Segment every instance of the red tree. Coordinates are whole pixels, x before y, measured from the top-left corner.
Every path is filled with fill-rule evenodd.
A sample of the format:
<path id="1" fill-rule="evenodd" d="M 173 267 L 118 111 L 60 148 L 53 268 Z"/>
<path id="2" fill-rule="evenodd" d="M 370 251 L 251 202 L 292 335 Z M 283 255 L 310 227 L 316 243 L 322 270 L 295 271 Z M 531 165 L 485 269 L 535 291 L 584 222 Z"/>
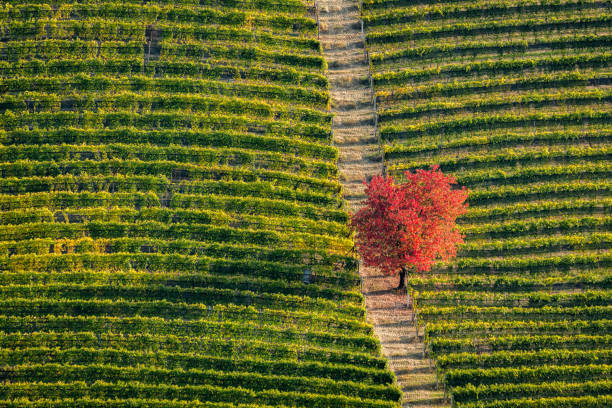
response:
<path id="1" fill-rule="evenodd" d="M 392 177 L 375 176 L 366 187 L 367 199 L 363 208 L 353 215 L 351 223 L 356 232 L 356 246 L 365 264 L 380 268 L 385 275 L 400 273 L 400 288 L 404 287 L 404 280 L 407 269 L 417 272 L 429 271 L 435 260 L 447 260 L 455 256 L 457 245 L 464 242 L 455 222 L 458 217 L 467 211 L 466 201 L 468 193 L 465 187 L 456 190 L 452 186 L 457 183 L 454 177 L 445 175 L 435 165 L 432 170 L 418 170 L 414 173 L 406 172 L 406 183 L 396 185 Z"/>

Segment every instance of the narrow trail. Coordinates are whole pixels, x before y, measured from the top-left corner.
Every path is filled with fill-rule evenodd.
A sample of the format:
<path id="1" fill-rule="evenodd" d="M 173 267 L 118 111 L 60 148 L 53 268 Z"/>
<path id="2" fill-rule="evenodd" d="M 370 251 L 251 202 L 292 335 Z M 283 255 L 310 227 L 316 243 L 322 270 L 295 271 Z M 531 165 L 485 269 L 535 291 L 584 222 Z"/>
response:
<path id="1" fill-rule="evenodd" d="M 358 0 L 319 0 L 317 5 L 319 10 L 320 38 L 328 65 L 328 74 L 332 104 L 332 109 L 335 114 L 333 129 L 333 139 L 340 152 L 339 164 L 340 178 L 343 185 L 344 197 L 350 209 L 354 210 L 364 197 L 363 180 L 377 174 L 381 174 L 383 163 L 376 134 L 375 121 L 376 114 L 372 98 L 372 92 L 369 82 L 369 63 L 365 54 L 365 45 L 362 35 Z"/>
<path id="2" fill-rule="evenodd" d="M 380 339 L 384 355 L 397 378 L 398 383 L 404 394 L 403 407 L 446 407 L 450 405 L 443 402 L 443 391 L 437 388 L 435 369 L 430 366 L 429 359 L 423 356 L 424 343 L 422 328 L 418 338 L 412 321 L 413 317 L 412 310 L 407 307 L 407 299 L 405 290 L 394 290 L 398 283 L 398 277 L 381 276 L 380 272 L 372 268 L 368 268 L 361 265 L 360 271 L 363 282 L 363 291 L 366 299 L 367 319 L 374 327 L 375 334 Z"/>
<path id="3" fill-rule="evenodd" d="M 338 166 L 345 199 L 351 211 L 355 211 L 365 197 L 363 180 L 382 173 L 383 163 L 376 134 L 376 115 L 369 79 L 369 64 L 365 52 L 365 44 L 362 34 L 358 0 L 317 0 L 320 39 L 327 62 L 333 111 L 336 115 L 333 128 L 333 140 L 340 153 Z M 404 393 L 403 407 L 443 407 L 442 391 L 436 389 L 436 380 L 434 370 L 430 368 L 428 359 L 423 357 L 423 337 L 417 337 L 412 321 L 412 311 L 407 307 L 405 291 L 396 291 L 390 288 L 397 286 L 397 277 L 383 277 L 375 270 L 362 265 L 360 269 L 366 301 L 367 317 L 381 342 L 384 356 L 388 359 L 390 367 L 396 374 L 398 382 Z"/>

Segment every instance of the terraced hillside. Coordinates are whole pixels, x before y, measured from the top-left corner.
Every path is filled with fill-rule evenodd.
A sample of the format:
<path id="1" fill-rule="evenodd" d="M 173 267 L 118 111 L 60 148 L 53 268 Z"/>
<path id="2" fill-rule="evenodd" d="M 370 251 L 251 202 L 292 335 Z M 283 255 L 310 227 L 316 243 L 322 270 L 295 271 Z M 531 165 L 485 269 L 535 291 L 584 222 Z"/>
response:
<path id="1" fill-rule="evenodd" d="M 364 0 L 362 12 L 376 96 L 378 119 L 388 173 L 401 178 L 404 171 L 438 164 L 471 189 L 469 213 L 460 220 L 467 240 L 455 262 L 437 267 L 434 275 L 411 279 L 418 325 L 425 334 L 426 353 L 434 359 L 439 378 L 456 407 L 612 407 L 612 350 L 610 346 L 612 327 L 612 232 L 611 55 L 612 2 L 599 0 L 475 1 L 439 0 Z"/>
<path id="2" fill-rule="evenodd" d="M 4 407 L 201 407 L 261 406 L 397 408 L 400 394 L 366 318 L 356 268 L 338 176 L 337 149 L 332 147 L 328 84 L 312 4 L 297 0 L 37 1 L 6 1 L 0 9 L 0 170 L 0 405 Z"/>

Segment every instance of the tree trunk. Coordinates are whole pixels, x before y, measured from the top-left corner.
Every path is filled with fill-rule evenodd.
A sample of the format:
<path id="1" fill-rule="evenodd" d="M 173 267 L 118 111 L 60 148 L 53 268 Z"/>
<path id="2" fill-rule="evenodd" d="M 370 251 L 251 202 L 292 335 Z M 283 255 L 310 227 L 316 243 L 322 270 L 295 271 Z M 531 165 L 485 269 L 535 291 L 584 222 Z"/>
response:
<path id="1" fill-rule="evenodd" d="M 401 289 L 405 288 L 405 283 L 406 269 L 404 268 L 402 268 L 399 273 L 399 284 L 397 288 L 397 289 Z"/>

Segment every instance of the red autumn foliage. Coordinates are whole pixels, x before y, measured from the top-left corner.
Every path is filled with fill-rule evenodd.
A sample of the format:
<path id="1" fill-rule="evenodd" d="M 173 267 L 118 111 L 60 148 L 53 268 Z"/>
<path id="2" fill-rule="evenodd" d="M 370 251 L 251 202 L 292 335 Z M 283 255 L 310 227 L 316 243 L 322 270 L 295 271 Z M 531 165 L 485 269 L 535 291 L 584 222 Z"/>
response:
<path id="1" fill-rule="evenodd" d="M 364 206 L 352 216 L 351 224 L 356 231 L 356 246 L 366 266 L 378 267 L 384 274 L 389 275 L 397 273 L 404 268 L 418 272 L 429 271 L 435 260 L 448 260 L 456 255 L 456 246 L 464 241 L 455 223 L 457 217 L 465 213 L 467 209 L 466 201 L 468 193 L 466 189 L 452 189 L 456 182 L 455 177 L 444 175 L 437 166 L 430 170 L 418 170 L 414 173 L 406 172 L 406 183 L 396 185 L 392 177 L 375 176 L 366 187 L 367 199 Z"/>

